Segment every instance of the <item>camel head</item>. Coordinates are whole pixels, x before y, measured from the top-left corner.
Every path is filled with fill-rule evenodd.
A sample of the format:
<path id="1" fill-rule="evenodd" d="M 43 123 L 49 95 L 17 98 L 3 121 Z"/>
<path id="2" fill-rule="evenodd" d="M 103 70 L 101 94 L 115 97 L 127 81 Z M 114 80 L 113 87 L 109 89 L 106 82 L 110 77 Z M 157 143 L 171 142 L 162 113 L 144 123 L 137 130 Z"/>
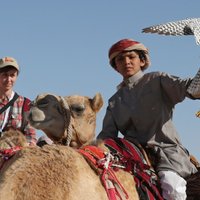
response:
<path id="1" fill-rule="evenodd" d="M 63 97 L 51 94 L 39 94 L 36 98 L 31 104 L 30 110 L 28 115 L 28 119 L 31 125 L 35 128 L 42 131 L 52 140 L 56 143 L 60 143 L 66 145 L 77 148 L 92 141 L 95 137 L 96 119 L 96 115 L 97 113 L 103 105 L 103 100 L 101 95 L 98 93 L 92 98 L 88 98 L 90 97 L 76 95 Z"/>

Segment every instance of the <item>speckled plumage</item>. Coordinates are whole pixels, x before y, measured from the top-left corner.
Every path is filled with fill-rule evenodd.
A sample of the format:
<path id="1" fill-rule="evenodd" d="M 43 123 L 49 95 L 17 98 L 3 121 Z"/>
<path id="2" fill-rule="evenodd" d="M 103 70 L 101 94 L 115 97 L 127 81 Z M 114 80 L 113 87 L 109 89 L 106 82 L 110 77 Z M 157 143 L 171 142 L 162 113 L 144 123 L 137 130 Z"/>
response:
<path id="1" fill-rule="evenodd" d="M 166 35 L 180 36 L 185 35 L 193 35 L 195 36 L 196 44 L 199 45 L 200 43 L 200 18 L 189 18 L 187 19 L 178 21 L 170 22 L 163 24 L 156 25 L 152 26 L 142 29 L 142 32 L 145 33 L 156 33 Z"/>

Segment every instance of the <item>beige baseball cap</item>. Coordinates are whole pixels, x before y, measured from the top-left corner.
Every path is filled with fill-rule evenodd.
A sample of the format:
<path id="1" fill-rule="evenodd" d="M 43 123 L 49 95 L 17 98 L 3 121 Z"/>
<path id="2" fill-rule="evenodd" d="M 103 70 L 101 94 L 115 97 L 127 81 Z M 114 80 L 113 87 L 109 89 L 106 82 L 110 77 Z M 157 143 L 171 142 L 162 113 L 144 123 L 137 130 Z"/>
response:
<path id="1" fill-rule="evenodd" d="M 0 61 L 0 69 L 1 69 L 8 66 L 12 66 L 19 71 L 19 66 L 17 62 L 14 58 L 10 57 L 3 57 L 5 58 L 1 58 Z"/>

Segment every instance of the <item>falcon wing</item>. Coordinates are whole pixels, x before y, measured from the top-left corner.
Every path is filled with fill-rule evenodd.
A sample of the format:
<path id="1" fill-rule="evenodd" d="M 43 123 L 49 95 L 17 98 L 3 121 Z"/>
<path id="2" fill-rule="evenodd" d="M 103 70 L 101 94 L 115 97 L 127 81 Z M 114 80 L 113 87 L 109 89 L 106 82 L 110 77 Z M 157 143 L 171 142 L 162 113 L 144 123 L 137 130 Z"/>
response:
<path id="1" fill-rule="evenodd" d="M 188 26 L 189 26 L 195 37 L 195 39 L 198 46 L 200 43 L 200 19 L 196 19 L 192 21 L 191 21 Z"/>
<path id="2" fill-rule="evenodd" d="M 190 18 L 192 19 L 188 19 L 172 22 L 168 22 L 168 23 L 151 26 L 146 28 L 142 29 L 142 32 L 147 33 L 156 33 L 166 35 L 180 36 L 183 35 L 194 35 L 195 37 L 196 42 L 199 46 L 200 42 L 200 18 Z"/>

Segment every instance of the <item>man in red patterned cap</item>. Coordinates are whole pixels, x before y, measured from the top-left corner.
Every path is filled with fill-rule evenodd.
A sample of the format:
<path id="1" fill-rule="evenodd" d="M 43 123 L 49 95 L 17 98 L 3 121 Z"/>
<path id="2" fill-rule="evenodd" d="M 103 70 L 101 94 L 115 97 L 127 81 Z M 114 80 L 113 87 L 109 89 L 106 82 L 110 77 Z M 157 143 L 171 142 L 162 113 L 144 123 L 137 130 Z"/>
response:
<path id="1" fill-rule="evenodd" d="M 189 154 L 181 142 L 172 121 L 172 117 L 174 106 L 178 103 L 183 101 L 187 97 L 193 99 L 195 99 L 186 91 L 192 79 L 184 79 L 161 72 L 153 72 L 144 74 L 144 70 L 150 65 L 149 53 L 147 48 L 139 42 L 129 39 L 123 39 L 114 44 L 109 51 L 109 58 L 110 64 L 118 73 L 122 75 L 123 80 L 118 87 L 118 91 L 109 99 L 109 102 L 103 122 L 103 126 L 102 130 L 97 137 L 99 139 L 113 138 L 118 137 L 119 131 L 128 141 L 136 141 L 153 152 L 153 156 L 158 160 L 156 170 L 160 178 L 161 186 L 163 193 L 163 197 L 168 200 L 186 200 L 186 178 L 197 171 L 196 167 L 191 163 Z"/>

